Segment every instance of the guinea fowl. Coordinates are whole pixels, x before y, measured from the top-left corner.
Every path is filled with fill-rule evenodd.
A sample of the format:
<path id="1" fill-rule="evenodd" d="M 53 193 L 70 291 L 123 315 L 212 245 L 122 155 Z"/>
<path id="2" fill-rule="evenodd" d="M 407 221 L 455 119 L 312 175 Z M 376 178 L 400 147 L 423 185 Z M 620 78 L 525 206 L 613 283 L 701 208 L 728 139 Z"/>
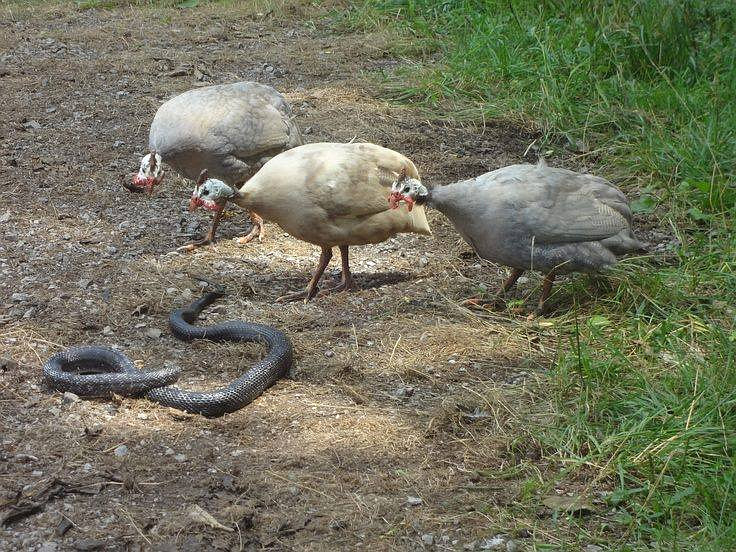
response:
<path id="1" fill-rule="evenodd" d="M 409 205 L 430 205 L 445 214 L 480 257 L 513 268 L 512 273 L 502 285 L 499 296 L 511 288 L 525 270 L 537 270 L 546 273 L 537 310 L 542 312 L 557 274 L 572 272 L 594 272 L 615 264 L 617 256 L 643 250 L 643 244 L 634 236 L 631 225 L 632 217 L 625 194 L 605 179 L 564 169 L 548 167 L 543 159 L 538 165 L 518 164 L 499 169 L 468 180 L 429 189 L 413 178 L 398 179 L 392 186 L 390 205 L 396 209 L 402 200 Z"/>
<path id="2" fill-rule="evenodd" d="M 234 190 L 219 179 L 209 179 L 196 185 L 190 204 L 190 211 L 200 206 L 216 212 L 223 209 L 227 201 L 235 202 L 244 208 L 255 210 L 293 236 L 321 247 L 319 264 L 305 291 L 282 296 L 280 300 L 304 299 L 308 302 L 318 291 L 318 283 L 332 256 L 332 247 L 339 246 L 342 262 L 341 283 L 331 291 L 346 290 L 354 287 L 348 260 L 348 246 L 382 242 L 395 234 L 403 232 L 431 234 L 423 208 L 391 210 L 388 203 L 392 182 L 401 174 L 417 179 L 419 175 L 415 166 L 408 158 L 392 150 L 368 143 L 314 143 L 300 146 L 280 154 L 272 159 L 239 190 Z"/>
<path id="3" fill-rule="evenodd" d="M 149 132 L 149 153 L 142 158 L 139 171 L 126 186 L 131 191 L 147 190 L 149 194 L 164 179 L 163 160 L 185 177 L 195 180 L 204 168 L 210 175 L 239 188 L 273 156 L 303 143 L 298 127 L 291 119 L 291 109 L 282 96 L 272 87 L 253 82 L 238 82 L 194 89 L 181 94 L 165 102 L 156 113 Z M 238 240 L 245 244 L 257 235 L 260 240 L 263 236 L 263 219 L 251 210 L 253 228 L 247 236 Z M 211 228 L 205 239 L 183 248 L 188 249 L 213 242 L 222 213 L 221 209 L 215 213 Z"/>

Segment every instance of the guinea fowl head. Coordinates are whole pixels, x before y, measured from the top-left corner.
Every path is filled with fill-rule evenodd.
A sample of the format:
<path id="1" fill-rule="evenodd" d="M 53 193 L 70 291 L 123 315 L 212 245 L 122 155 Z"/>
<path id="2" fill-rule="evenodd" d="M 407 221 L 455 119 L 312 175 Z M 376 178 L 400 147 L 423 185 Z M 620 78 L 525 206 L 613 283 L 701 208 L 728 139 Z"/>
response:
<path id="1" fill-rule="evenodd" d="M 189 208 L 190 212 L 195 210 L 200 206 L 208 210 L 214 211 L 218 211 L 223 209 L 227 201 L 235 195 L 234 190 L 222 181 L 214 178 L 208 179 L 206 169 L 201 172 L 196 184 L 190 201 Z"/>
<path id="2" fill-rule="evenodd" d="M 146 190 L 150 196 L 154 186 L 160 184 L 164 178 L 164 173 L 162 165 L 162 157 L 154 151 L 152 151 L 142 158 L 140 168 L 137 174 L 133 174 L 132 186 L 125 186 L 132 191 L 141 191 Z"/>
<path id="3" fill-rule="evenodd" d="M 417 179 L 407 177 L 405 167 L 398 176 L 397 180 L 393 182 L 389 199 L 389 204 L 391 209 L 396 209 L 402 201 L 407 204 L 407 208 L 410 212 L 415 203 L 420 205 L 426 202 L 429 196 L 428 189 Z"/>

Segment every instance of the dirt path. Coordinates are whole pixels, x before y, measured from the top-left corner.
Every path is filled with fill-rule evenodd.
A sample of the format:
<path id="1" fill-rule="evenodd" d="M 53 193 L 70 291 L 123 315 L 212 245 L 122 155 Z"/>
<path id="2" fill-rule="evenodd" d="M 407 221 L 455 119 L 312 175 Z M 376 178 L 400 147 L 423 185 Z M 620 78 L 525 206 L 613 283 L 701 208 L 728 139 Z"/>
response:
<path id="1" fill-rule="evenodd" d="M 77 10 L 72 2 L 67 8 L 3 9 L 0 19 L 0 81 L 5 114 L 0 121 L 0 173 L 5 190 L 0 196 L 0 348 L 0 518 L 21 504 L 39 503 L 39 510 L 0 527 L 0 550 L 339 550 L 480 549 L 495 534 L 542 530 L 547 521 L 526 522 L 514 519 L 517 480 L 489 479 L 481 473 L 502 473 L 521 459 L 538 460 L 538 453 L 516 429 L 525 417 L 525 382 L 551 352 L 523 323 L 500 317 L 480 320 L 455 305 L 483 282 L 497 286 L 503 272 L 480 264 L 440 215 L 431 212 L 434 237 L 402 236 L 375 246 L 353 248 L 352 263 L 361 292 L 324 297 L 309 304 L 276 305 L 274 297 L 304 286 L 319 254 L 315 247 L 291 239 L 271 223 L 264 243 L 240 247 L 230 240 L 248 227 L 244 213 L 232 210 L 216 246 L 187 255 L 172 252 L 209 224 L 206 215 L 185 212 L 191 184 L 173 177 L 149 200 L 126 193 L 118 183 L 119 174 L 134 169 L 147 142 L 148 124 L 161 101 L 196 85 L 253 79 L 275 86 L 289 98 L 307 141 L 370 141 L 399 150 L 414 160 L 427 180 L 446 182 L 518 161 L 532 137 L 511 127 L 491 123 L 482 129 L 442 123 L 380 101 L 361 75 L 399 63 L 385 55 L 381 36 L 338 34 L 305 8 L 263 17 L 220 6 L 192 10 Z M 220 281 L 236 292 L 211 311 L 208 320 L 242 318 L 275 325 L 291 334 L 298 359 L 292 374 L 247 408 L 217 421 L 184 415 L 141 400 L 67 402 L 40 384 L 40 362 L 63 346 L 86 343 L 116 345 L 148 369 L 171 361 L 185 367 L 184 386 L 210 388 L 232 378 L 261 352 L 255 347 L 179 343 L 166 332 L 167 313 L 200 292 L 189 271 Z M 198 525 L 188 513 L 194 504 L 211 514 L 229 530 Z"/>

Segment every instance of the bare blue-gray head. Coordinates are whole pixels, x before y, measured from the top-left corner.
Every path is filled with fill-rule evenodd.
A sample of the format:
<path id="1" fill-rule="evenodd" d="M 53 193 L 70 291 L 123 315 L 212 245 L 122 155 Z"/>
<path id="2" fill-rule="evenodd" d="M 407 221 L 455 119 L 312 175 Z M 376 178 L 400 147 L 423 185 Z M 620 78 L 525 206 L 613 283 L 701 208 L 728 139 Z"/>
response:
<path id="1" fill-rule="evenodd" d="M 391 192 L 389 200 L 390 207 L 393 209 L 398 208 L 400 201 L 406 202 L 408 210 L 411 210 L 414 204 L 422 205 L 429 199 L 429 190 L 417 179 L 411 178 L 406 176 L 406 171 L 402 170 L 397 179 L 392 183 Z"/>
<path id="2" fill-rule="evenodd" d="M 228 200 L 235 195 L 235 191 L 229 186 L 221 180 L 212 178 L 204 180 L 200 185 L 199 181 L 195 186 L 190 203 L 189 211 L 193 211 L 200 206 L 211 211 L 218 211 L 223 209 Z"/>

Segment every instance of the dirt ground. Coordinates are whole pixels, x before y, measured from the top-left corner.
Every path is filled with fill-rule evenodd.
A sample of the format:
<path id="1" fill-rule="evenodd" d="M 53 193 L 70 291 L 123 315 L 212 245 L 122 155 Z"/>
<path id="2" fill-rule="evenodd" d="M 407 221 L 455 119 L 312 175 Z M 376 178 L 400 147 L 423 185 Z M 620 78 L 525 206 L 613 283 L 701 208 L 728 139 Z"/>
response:
<path id="1" fill-rule="evenodd" d="M 255 80 L 273 85 L 288 98 L 307 141 L 371 141 L 400 151 L 415 161 L 426 181 L 442 184 L 521 160 L 535 134 L 508 124 L 465 125 L 448 122 L 382 101 L 368 75 L 400 64 L 386 53 L 387 36 L 338 32 L 329 20 L 305 7 L 258 14 L 237 7 L 207 6 L 193 10 L 138 9 L 80 10 L 71 2 L 60 6 L 0 7 L 0 81 L 4 115 L 0 121 L 0 173 L 5 190 L 0 196 L 0 515 L 0 550 L 415 550 L 533 549 L 534 543 L 556 546 L 565 541 L 563 523 L 542 509 L 530 518 L 515 511 L 524 479 L 515 465 L 532 466 L 540 478 L 549 469 L 522 428 L 530 412 L 528 386 L 554 355 L 554 326 L 504 313 L 476 315 L 458 305 L 482 285 L 497 286 L 505 272 L 476 258 L 439 213 L 429 212 L 434 236 L 401 235 L 379 245 L 351 248 L 352 265 L 360 291 L 318 298 L 309 304 L 276 304 L 274 298 L 304 286 L 318 258 L 318 248 L 291 238 L 269 222 L 265 241 L 240 247 L 232 240 L 249 229 L 247 214 L 234 208 L 221 226 L 217 245 L 188 254 L 175 249 L 207 231 L 209 215 L 185 210 L 192 185 L 172 173 L 151 199 L 126 192 L 119 184 L 120 174 L 136 169 L 147 144 L 148 126 L 158 106 L 174 94 L 209 83 Z M 222 283 L 232 291 L 202 321 L 242 319 L 278 326 L 292 338 L 297 360 L 291 374 L 248 407 L 217 420 L 191 416 L 141 400 L 73 400 L 47 389 L 41 381 L 41 364 L 50 354 L 73 344 L 115 345 L 148 370 L 174 362 L 185 369 L 180 385 L 192 389 L 215 388 L 234 378 L 263 352 L 256 346 L 178 343 L 166 330 L 168 313 L 201 293 L 193 273 Z M 519 292 L 531 304 L 538 293 L 539 278 L 531 275 Z M 333 260 L 326 279 L 338 278 L 340 265 Z M 220 525 L 206 522 L 198 508 L 210 514 Z"/>

